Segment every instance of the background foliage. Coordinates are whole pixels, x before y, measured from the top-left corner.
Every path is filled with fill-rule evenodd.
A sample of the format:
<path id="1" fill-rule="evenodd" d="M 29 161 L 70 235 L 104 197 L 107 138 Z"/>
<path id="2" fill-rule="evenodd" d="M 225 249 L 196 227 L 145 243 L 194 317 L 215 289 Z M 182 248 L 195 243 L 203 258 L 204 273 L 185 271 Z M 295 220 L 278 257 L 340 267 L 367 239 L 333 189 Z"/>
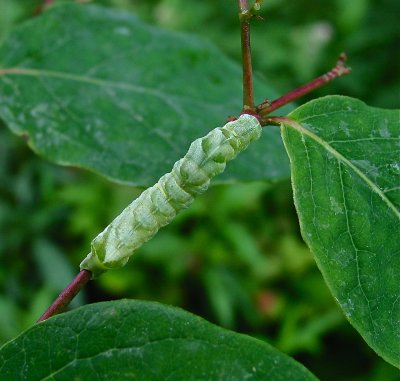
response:
<path id="1" fill-rule="evenodd" d="M 260 337 L 301 361 L 323 380 L 398 380 L 398 372 L 374 354 L 345 320 L 326 288 L 309 252 L 300 236 L 288 180 L 272 186 L 262 183 L 215 187 L 140 251 L 126 268 L 105 275 L 89 286 L 85 295 L 78 298 L 75 304 L 126 297 L 155 300 L 180 306 L 221 325 Z M 140 190 L 113 185 L 92 174 L 77 170 L 56 167 L 33 155 L 21 140 L 17 139 L 1 125 L 0 135 L 0 341 L 5 342 L 33 323 L 54 297 L 73 276 L 92 239 Z M 340 93 L 360 98 L 371 105 L 382 107 L 398 107 L 400 74 L 396 66 L 400 58 L 400 32 L 396 16 L 400 11 L 400 2 L 393 0 L 317 1 L 268 0 L 263 7 L 264 21 L 255 21 L 253 31 L 254 66 L 259 73 L 273 81 L 279 92 L 283 93 L 330 68 L 341 50 L 348 52 L 353 74 L 314 94 Z M 175 0 L 153 1 L 103 0 L 95 3 L 131 10 L 152 23 L 168 28 L 198 33 L 215 43 L 232 58 L 239 60 L 240 54 L 236 6 L 234 0 L 208 1 Z M 40 1 L 26 0 L 3 0 L 0 4 L 0 38 L 4 37 L 13 25 L 34 16 Z M 259 102 L 264 94 L 257 94 Z"/>

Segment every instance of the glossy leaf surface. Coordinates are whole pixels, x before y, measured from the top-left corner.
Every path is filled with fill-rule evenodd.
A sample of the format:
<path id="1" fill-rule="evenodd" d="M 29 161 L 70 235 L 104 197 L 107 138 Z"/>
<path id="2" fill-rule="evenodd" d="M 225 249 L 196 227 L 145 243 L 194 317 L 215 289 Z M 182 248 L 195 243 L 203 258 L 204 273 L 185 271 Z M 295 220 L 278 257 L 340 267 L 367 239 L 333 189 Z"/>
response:
<path id="1" fill-rule="evenodd" d="M 369 107 L 360 101 L 346 97 L 332 96 L 312 101 L 291 113 L 287 122 L 282 126 L 282 135 L 290 158 L 295 202 L 299 216 L 303 237 L 311 249 L 330 289 L 349 320 L 374 350 L 393 365 L 400 366 L 400 146 L 400 110 L 383 110 Z"/>
<path id="2" fill-rule="evenodd" d="M 179 309 L 155 303 L 130 301 L 119 301 L 89 305 L 66 314 L 60 315 L 36 325 L 11 342 L 2 347 L 0 351 L 0 378 L 6 380 L 115 380 L 238 380 L 300 381 L 315 380 L 314 376 L 301 365 L 264 342 L 217 327 L 200 318 Z"/>
<path id="3" fill-rule="evenodd" d="M 169 171 L 176 160 L 183 156 L 192 141 L 218 126 L 223 126 L 229 116 L 238 115 L 241 109 L 241 68 L 228 59 L 211 44 L 196 37 L 155 28 L 144 23 L 131 14 L 92 5 L 67 4 L 54 7 L 42 15 L 19 27 L 7 38 L 0 49 L 0 116 L 12 131 L 26 138 L 33 149 L 50 160 L 60 164 L 73 165 L 90 169 L 118 182 L 144 186 L 151 185 L 163 174 Z M 228 170 L 218 181 L 278 180 L 289 176 L 289 166 L 278 132 L 271 129 L 264 133 L 261 140 L 229 166 Z M 258 94 L 272 99 L 277 95 L 259 79 Z"/>

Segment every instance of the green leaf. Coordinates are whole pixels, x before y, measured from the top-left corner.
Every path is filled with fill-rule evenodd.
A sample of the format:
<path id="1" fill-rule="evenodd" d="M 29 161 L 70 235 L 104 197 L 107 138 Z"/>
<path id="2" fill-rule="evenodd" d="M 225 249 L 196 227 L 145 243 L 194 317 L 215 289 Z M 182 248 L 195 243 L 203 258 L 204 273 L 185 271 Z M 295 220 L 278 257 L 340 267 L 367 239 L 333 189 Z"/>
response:
<path id="1" fill-rule="evenodd" d="M 0 48 L 0 116 L 12 131 L 27 138 L 33 150 L 54 162 L 65 165 L 73 165 L 90 169 L 116 181 L 136 185 L 151 185 L 163 174 L 170 170 L 173 163 L 185 153 L 191 141 L 225 122 L 229 116 L 238 115 L 241 109 L 241 69 L 209 43 L 198 38 L 149 26 L 131 14 L 91 5 L 69 4 L 55 7 L 14 30 Z M 265 132 L 259 142 L 229 166 L 229 170 L 221 177 L 222 181 L 278 180 L 289 176 L 289 166 L 278 132 L 271 129 Z M 257 92 L 271 100 L 277 95 L 261 82 Z"/>
<path id="2" fill-rule="evenodd" d="M 290 159 L 295 203 L 299 216 L 303 237 L 311 249 L 331 291 L 351 323 L 375 351 L 393 365 L 400 366 L 400 186 L 400 111 L 372 108 L 357 100 L 339 96 L 331 96 L 310 102 L 291 113 L 288 120 L 282 127 L 282 136 Z"/>
<path id="3" fill-rule="evenodd" d="M 264 342 L 217 327 L 200 318 L 179 309 L 149 302 L 125 301 L 91 304 L 36 325 L 11 342 L 2 347 L 0 351 L 0 379 L 5 380 L 81 380 L 189 380 L 283 380 L 315 380 L 314 376 L 302 366 Z"/>

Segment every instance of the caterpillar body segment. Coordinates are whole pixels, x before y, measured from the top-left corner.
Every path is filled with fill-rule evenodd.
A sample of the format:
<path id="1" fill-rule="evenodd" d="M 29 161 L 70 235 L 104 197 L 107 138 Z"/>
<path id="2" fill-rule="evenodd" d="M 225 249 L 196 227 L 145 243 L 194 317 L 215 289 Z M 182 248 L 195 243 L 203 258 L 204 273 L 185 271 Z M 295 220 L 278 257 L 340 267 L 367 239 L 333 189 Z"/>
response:
<path id="1" fill-rule="evenodd" d="M 196 196 L 206 191 L 213 177 L 223 172 L 226 166 L 226 162 L 233 159 L 253 141 L 258 139 L 261 134 L 261 126 L 256 117 L 245 114 L 234 121 L 213 130 L 205 136 L 194 141 L 185 156 L 174 164 L 172 171 L 162 176 L 156 184 L 146 190 L 128 206 L 92 242 L 91 251 L 81 264 L 80 268 L 92 271 L 93 278 L 110 269 L 124 266 L 135 250 L 155 235 L 160 228 L 170 223 L 179 211 L 190 206 Z"/>

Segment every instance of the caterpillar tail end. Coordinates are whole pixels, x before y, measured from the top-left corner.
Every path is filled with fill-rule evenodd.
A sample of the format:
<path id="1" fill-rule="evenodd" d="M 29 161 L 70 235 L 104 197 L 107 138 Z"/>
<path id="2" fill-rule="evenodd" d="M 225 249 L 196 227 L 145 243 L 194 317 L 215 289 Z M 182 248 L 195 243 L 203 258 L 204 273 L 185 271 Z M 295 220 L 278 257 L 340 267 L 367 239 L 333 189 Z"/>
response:
<path id="1" fill-rule="evenodd" d="M 92 279 L 98 278 L 99 276 L 108 270 L 108 269 L 99 259 L 93 252 L 90 252 L 80 264 L 80 270 L 87 270 L 91 272 L 92 274 Z"/>

